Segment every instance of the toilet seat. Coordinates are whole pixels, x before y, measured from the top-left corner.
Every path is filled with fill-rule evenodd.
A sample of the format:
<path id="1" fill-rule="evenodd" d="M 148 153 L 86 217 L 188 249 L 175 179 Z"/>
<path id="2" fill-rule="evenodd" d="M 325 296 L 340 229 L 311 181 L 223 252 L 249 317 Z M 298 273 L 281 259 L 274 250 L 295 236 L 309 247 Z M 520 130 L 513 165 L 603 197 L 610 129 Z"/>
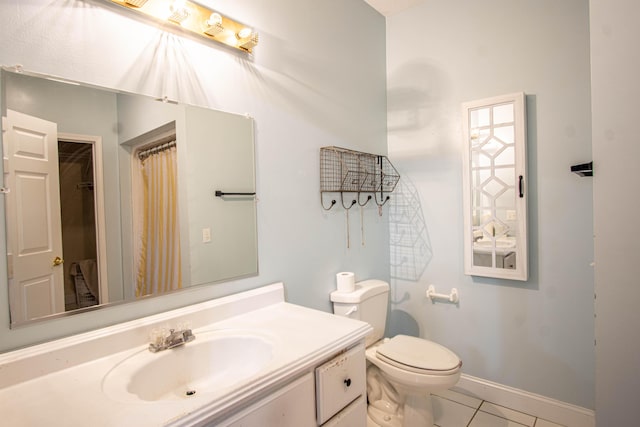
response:
<path id="1" fill-rule="evenodd" d="M 415 337 L 403 335 L 397 335 L 377 347 L 376 354 L 379 359 L 395 367 L 412 372 L 433 375 L 450 375 L 460 369 L 462 363 L 458 356 L 447 348 L 431 341 Z"/>

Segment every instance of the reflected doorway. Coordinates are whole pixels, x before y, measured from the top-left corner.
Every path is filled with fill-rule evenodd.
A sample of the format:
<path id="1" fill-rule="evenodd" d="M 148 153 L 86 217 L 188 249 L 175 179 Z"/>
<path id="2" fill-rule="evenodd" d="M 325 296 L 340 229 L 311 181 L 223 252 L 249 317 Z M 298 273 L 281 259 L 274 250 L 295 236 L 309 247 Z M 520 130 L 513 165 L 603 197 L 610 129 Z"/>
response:
<path id="1" fill-rule="evenodd" d="M 58 136 L 58 153 L 63 250 L 65 257 L 64 267 L 65 312 L 105 304 L 110 302 L 108 286 L 105 205 L 105 192 L 103 180 L 102 140 L 100 136 L 65 133 L 60 132 Z"/>
<path id="2" fill-rule="evenodd" d="M 93 144 L 79 141 L 69 141 L 58 139 L 59 178 L 63 252 L 64 256 L 64 283 L 65 311 L 92 306 L 101 303 L 97 260 L 98 259 L 95 202 L 95 189 Z"/>

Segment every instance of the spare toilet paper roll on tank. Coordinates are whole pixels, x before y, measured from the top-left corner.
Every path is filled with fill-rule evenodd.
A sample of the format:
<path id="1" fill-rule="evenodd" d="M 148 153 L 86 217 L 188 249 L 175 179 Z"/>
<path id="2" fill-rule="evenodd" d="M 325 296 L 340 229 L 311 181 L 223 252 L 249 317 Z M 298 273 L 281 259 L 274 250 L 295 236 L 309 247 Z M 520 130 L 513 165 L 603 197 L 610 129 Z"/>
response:
<path id="1" fill-rule="evenodd" d="M 355 274 L 352 272 L 341 272 L 336 275 L 337 286 L 337 290 L 341 292 L 353 292 L 355 289 Z"/>

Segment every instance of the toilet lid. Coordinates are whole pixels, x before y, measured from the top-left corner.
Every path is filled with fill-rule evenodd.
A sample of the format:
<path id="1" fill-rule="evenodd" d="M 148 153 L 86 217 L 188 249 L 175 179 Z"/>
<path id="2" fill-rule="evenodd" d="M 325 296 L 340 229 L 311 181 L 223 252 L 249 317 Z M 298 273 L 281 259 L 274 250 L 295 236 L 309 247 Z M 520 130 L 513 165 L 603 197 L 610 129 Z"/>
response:
<path id="1" fill-rule="evenodd" d="M 409 368 L 413 370 L 438 371 L 450 371 L 461 367 L 461 361 L 456 354 L 447 348 L 431 341 L 415 337 L 403 335 L 397 335 L 384 343 L 377 348 L 377 354 L 387 361 L 397 366 Z"/>

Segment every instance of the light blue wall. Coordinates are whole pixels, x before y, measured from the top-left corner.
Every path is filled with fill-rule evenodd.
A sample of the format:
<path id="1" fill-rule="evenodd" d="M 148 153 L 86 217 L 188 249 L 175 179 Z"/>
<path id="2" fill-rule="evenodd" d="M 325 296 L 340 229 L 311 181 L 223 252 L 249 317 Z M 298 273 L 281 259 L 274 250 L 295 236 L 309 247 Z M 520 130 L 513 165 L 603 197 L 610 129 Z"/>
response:
<path id="1" fill-rule="evenodd" d="M 8 319 L 6 280 L 0 281 L 0 351 L 260 286 L 276 281 L 284 281 L 288 301 L 330 311 L 328 293 L 335 288 L 335 273 L 345 270 L 355 271 L 359 278 L 389 278 L 388 212 L 379 218 L 377 209 L 369 206 L 363 211 L 364 222 L 361 228 L 360 212 L 355 210 L 350 214 L 351 248 L 346 248 L 346 218 L 342 208 L 324 212 L 319 203 L 319 147 L 333 145 L 382 154 L 387 153 L 386 137 L 385 19 L 360 0 L 277 0 L 269 1 L 243 0 L 204 1 L 224 13 L 255 26 L 261 37 L 253 58 L 163 31 L 163 27 L 143 21 L 102 0 L 35 0 L 27 2 L 14 0 L 0 2 L 0 65 L 22 64 L 25 69 L 157 97 L 164 96 L 191 104 L 252 115 L 255 119 L 258 209 L 259 277 L 192 289 L 182 293 L 11 330 Z M 3 257 L 0 263 L 0 277 L 6 277 L 6 265 Z M 365 246 L 361 245 L 360 230 L 365 232 Z M 1 246 L 4 251 L 4 235 L 0 233 Z M 107 206 L 119 203 L 114 199 Z"/>
<path id="2" fill-rule="evenodd" d="M 389 155 L 404 176 L 407 193 L 415 192 L 414 215 L 425 219 L 424 245 L 413 251 L 425 254 L 413 263 L 418 267 L 417 281 L 393 278 L 392 332 L 416 333 L 452 348 L 462 359 L 464 373 L 588 408 L 594 408 L 594 340 L 593 279 L 592 180 L 570 173 L 570 165 L 591 161 L 591 147 L 588 1 L 584 0 L 541 1 L 486 0 L 475 2 L 463 0 L 431 0 L 387 20 Z M 520 91 L 527 93 L 528 135 L 530 279 L 526 282 L 472 278 L 463 274 L 462 251 L 461 102 Z M 430 283 L 441 293 L 457 286 L 461 298 L 459 306 L 428 302 L 424 294 Z M 392 276 L 402 277 L 392 264 Z"/>

